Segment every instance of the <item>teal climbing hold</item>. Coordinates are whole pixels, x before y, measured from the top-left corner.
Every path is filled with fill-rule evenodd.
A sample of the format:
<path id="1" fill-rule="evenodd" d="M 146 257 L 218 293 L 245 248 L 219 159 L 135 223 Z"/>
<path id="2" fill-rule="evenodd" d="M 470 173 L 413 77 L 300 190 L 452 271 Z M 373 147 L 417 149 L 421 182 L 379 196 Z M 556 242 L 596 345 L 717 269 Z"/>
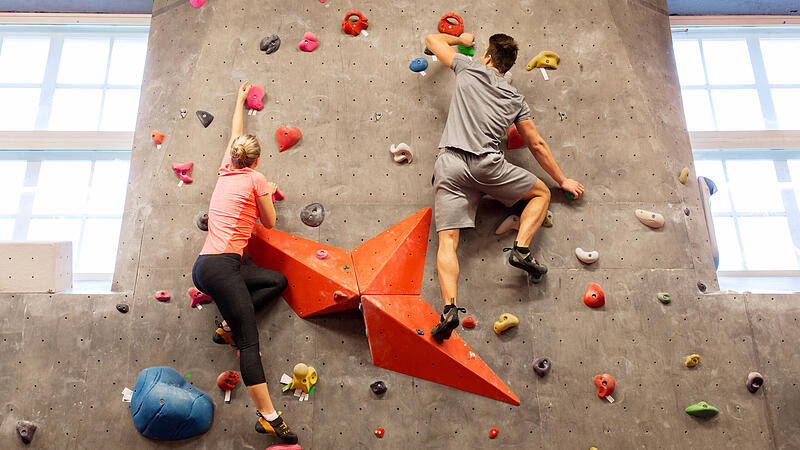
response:
<path id="1" fill-rule="evenodd" d="M 690 415 L 697 417 L 713 417 L 717 415 L 719 411 L 714 407 L 703 401 L 698 403 L 690 406 L 685 409 L 685 412 Z"/>
<path id="2" fill-rule="evenodd" d="M 473 56 L 474 54 L 474 48 L 473 46 L 467 47 L 462 45 L 458 45 L 457 47 L 459 52 L 468 56 Z"/>
<path id="3" fill-rule="evenodd" d="M 658 300 L 664 304 L 669 304 L 671 301 L 671 297 L 669 293 L 658 293 L 657 296 Z"/>

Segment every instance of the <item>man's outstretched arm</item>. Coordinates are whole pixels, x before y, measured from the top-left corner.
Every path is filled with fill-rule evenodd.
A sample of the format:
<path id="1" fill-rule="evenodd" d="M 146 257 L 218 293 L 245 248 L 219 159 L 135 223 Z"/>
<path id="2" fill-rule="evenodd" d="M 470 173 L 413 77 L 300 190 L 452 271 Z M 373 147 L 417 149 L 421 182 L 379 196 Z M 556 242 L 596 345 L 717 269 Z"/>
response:
<path id="1" fill-rule="evenodd" d="M 440 61 L 448 67 L 450 67 L 456 52 L 451 46 L 456 45 L 462 45 L 468 47 L 474 46 L 474 35 L 469 33 L 463 33 L 458 37 L 446 34 L 431 34 L 426 37 L 425 41 L 428 48 L 437 58 Z"/>
<path id="2" fill-rule="evenodd" d="M 575 180 L 565 177 L 555 160 L 549 146 L 539 134 L 532 119 L 527 119 L 521 121 L 516 124 L 518 131 L 534 157 L 541 166 L 558 184 L 561 188 L 574 194 L 576 199 L 580 197 L 584 194 L 584 186 Z"/>

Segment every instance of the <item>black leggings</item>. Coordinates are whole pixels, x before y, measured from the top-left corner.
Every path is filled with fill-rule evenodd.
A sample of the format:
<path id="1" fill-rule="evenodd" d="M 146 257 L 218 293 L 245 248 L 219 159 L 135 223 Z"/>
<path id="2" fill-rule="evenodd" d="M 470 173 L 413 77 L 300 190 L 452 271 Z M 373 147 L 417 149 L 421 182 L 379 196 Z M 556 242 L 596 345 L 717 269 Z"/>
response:
<path id="1" fill-rule="evenodd" d="M 258 330 L 254 312 L 268 301 L 278 297 L 288 284 L 286 277 L 281 273 L 252 265 L 241 265 L 241 255 L 232 253 L 200 255 L 196 261 L 192 273 L 193 282 L 198 289 L 213 298 L 222 316 L 230 327 L 240 353 L 240 370 L 245 385 L 250 386 L 266 382 L 259 352 L 259 343 Z"/>

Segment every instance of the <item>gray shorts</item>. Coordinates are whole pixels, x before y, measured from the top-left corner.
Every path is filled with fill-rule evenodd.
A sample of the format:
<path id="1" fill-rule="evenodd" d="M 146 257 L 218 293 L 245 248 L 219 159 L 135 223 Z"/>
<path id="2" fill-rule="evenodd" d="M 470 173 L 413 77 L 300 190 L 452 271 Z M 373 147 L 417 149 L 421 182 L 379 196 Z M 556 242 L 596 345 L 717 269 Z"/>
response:
<path id="1" fill-rule="evenodd" d="M 456 149 L 446 148 L 437 155 L 434 167 L 435 219 L 437 232 L 449 229 L 474 228 L 478 205 L 483 194 L 487 194 L 509 207 L 518 201 L 532 189 L 537 180 L 535 175 L 506 161 L 501 152 L 478 155 Z"/>

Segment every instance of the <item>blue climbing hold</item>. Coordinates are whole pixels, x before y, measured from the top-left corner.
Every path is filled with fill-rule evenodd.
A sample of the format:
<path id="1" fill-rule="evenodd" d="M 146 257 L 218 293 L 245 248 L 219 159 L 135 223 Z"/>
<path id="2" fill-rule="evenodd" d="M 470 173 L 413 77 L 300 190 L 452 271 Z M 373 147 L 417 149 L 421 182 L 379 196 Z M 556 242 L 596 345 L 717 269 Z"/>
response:
<path id="1" fill-rule="evenodd" d="M 208 395 L 192 385 L 174 369 L 167 367 L 150 367 L 139 372 L 131 399 L 130 408 L 135 427 L 143 436 L 160 440 L 176 440 L 185 439 L 205 432 L 210 428 L 213 417 L 214 404 Z"/>
<path id="2" fill-rule="evenodd" d="M 419 57 L 412 60 L 409 66 L 410 70 L 414 72 L 421 72 L 428 68 L 428 63 L 426 59 L 421 57 Z"/>

